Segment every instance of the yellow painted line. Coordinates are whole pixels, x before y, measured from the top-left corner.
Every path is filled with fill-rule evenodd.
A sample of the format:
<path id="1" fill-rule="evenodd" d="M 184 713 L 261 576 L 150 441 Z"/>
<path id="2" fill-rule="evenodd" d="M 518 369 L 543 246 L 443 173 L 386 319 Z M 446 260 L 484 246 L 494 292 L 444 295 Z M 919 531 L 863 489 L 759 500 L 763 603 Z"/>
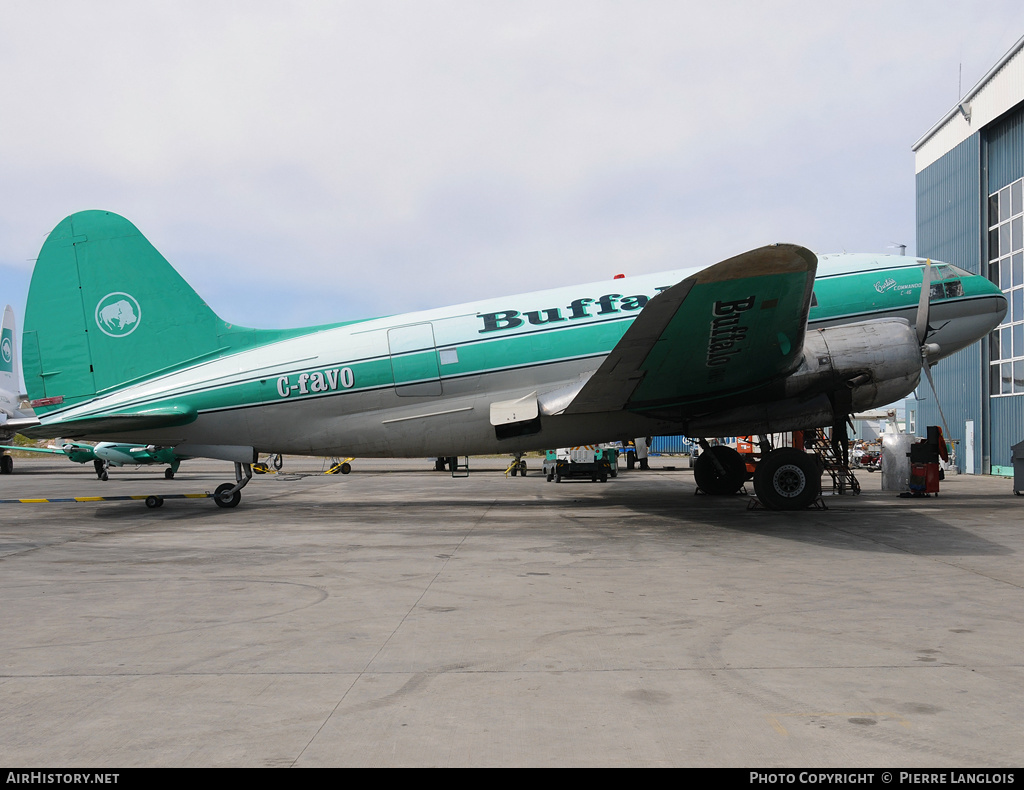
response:
<path id="1" fill-rule="evenodd" d="M 99 496 L 48 498 L 0 499 L 0 504 L 38 504 L 43 503 L 50 504 L 80 502 L 78 503 L 121 501 L 137 501 L 146 500 L 151 496 L 156 496 L 163 500 L 191 498 L 210 498 L 214 495 L 209 492 L 201 493 L 173 494 L 155 494 L 139 495 Z"/>

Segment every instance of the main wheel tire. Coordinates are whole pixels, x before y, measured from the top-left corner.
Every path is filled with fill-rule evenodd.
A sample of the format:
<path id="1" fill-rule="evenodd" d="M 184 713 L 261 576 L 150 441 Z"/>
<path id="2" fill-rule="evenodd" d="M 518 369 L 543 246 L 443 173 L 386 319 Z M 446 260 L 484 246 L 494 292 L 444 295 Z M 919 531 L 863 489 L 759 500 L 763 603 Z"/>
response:
<path id="1" fill-rule="evenodd" d="M 165 479 L 173 479 L 175 474 L 173 469 L 167 468 L 164 472 Z"/>
<path id="2" fill-rule="evenodd" d="M 231 483 L 224 483 L 215 489 L 214 499 L 218 507 L 225 508 L 234 508 L 239 504 L 241 497 L 240 491 L 236 491 L 232 494 L 227 493 L 236 486 Z"/>
<path id="3" fill-rule="evenodd" d="M 696 459 L 694 466 L 694 478 L 697 485 L 706 495 L 728 495 L 736 493 L 747 479 L 745 462 L 737 451 L 727 446 L 719 445 L 709 448 Z M 720 462 L 725 471 L 724 476 L 715 465 L 715 457 Z"/>
<path id="4" fill-rule="evenodd" d="M 146 497 L 145 503 L 147 507 L 151 509 L 160 508 L 163 504 L 163 498 L 153 495 Z"/>
<path id="5" fill-rule="evenodd" d="M 94 459 L 94 469 L 96 474 L 98 478 L 102 479 L 102 474 L 105 468 L 104 462 L 99 459 Z"/>
<path id="6" fill-rule="evenodd" d="M 341 474 L 346 475 L 351 472 L 351 465 L 347 462 L 343 462 L 340 467 Z"/>
<path id="7" fill-rule="evenodd" d="M 12 474 L 14 465 L 12 456 L 8 455 L 2 455 L 0 458 L 0 474 Z"/>
<path id="8" fill-rule="evenodd" d="M 756 495 L 767 508 L 774 510 L 800 510 L 808 507 L 820 496 L 821 484 L 821 475 L 814 457 L 796 448 L 779 448 L 769 454 L 759 462 L 754 477 L 754 486 Z"/>

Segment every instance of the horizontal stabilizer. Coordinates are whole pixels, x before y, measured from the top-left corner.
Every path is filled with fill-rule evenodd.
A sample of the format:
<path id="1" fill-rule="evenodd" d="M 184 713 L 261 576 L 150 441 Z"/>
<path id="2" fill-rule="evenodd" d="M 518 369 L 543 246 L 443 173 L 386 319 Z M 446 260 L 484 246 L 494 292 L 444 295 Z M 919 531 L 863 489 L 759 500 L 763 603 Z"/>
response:
<path id="1" fill-rule="evenodd" d="M 197 420 L 197 412 L 191 407 L 182 406 L 178 407 L 165 407 L 128 413 L 107 413 L 98 416 L 56 421 L 49 424 L 41 423 L 20 432 L 31 438 L 50 438 L 57 436 L 68 438 L 78 438 L 106 434 L 118 434 L 124 432 L 175 427 L 188 424 Z"/>
<path id="2" fill-rule="evenodd" d="M 15 417 L 0 421 L 0 425 L 6 431 L 12 431 L 20 433 L 29 428 L 39 425 L 40 421 L 34 417 Z"/>

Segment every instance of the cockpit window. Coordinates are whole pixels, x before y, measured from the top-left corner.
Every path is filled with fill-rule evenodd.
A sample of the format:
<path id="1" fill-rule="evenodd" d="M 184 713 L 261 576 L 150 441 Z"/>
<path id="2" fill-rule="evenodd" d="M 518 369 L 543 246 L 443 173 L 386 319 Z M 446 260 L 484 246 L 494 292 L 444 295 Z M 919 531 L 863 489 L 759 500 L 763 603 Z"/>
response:
<path id="1" fill-rule="evenodd" d="M 938 299 L 950 298 L 963 296 L 964 293 L 963 288 L 962 281 L 958 279 L 953 280 L 945 279 L 947 280 L 932 281 L 930 285 L 930 293 L 929 298 L 933 300 Z"/>
<path id="2" fill-rule="evenodd" d="M 970 273 L 959 267 L 949 264 L 932 265 L 932 273 L 931 277 L 933 281 L 939 280 L 952 279 L 970 276 Z"/>
<path id="3" fill-rule="evenodd" d="M 957 266 L 943 263 L 932 265 L 931 271 L 930 300 L 959 297 L 963 296 L 964 292 L 961 278 L 971 276 L 969 272 Z"/>

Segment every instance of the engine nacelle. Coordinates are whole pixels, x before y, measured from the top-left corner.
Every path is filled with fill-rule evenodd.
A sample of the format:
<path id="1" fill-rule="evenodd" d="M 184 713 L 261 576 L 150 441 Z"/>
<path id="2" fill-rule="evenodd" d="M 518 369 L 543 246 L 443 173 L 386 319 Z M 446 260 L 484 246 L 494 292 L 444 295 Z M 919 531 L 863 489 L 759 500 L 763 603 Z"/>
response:
<path id="1" fill-rule="evenodd" d="M 918 385 L 921 369 L 921 353 L 915 331 L 906 320 L 893 318 L 874 320 L 808 332 L 805 338 L 802 361 L 798 369 L 785 381 L 785 395 L 789 397 L 846 390 L 852 393 L 852 411 L 859 411 L 890 403 L 909 394 Z"/>
<path id="2" fill-rule="evenodd" d="M 761 401 L 755 405 L 735 407 L 691 421 L 688 428 L 689 435 L 706 436 L 767 433 L 828 425 L 847 414 L 890 403 L 911 393 L 919 382 L 921 370 L 921 352 L 915 331 L 904 319 L 877 319 L 859 323 L 809 331 L 805 336 L 802 359 L 798 368 L 783 381 L 779 399 Z"/>

